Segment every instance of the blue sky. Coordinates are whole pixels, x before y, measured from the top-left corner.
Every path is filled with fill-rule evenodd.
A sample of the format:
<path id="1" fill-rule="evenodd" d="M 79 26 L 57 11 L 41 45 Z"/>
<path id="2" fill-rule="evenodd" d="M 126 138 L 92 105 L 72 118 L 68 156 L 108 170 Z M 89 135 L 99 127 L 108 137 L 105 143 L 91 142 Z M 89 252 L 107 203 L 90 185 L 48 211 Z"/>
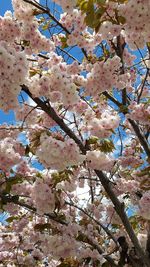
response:
<path id="1" fill-rule="evenodd" d="M 5 11 L 8 10 L 12 10 L 12 7 L 11 0 L 4 0 L 0 2 L 4 2 L 0 5 L 0 15 L 4 15 Z"/>

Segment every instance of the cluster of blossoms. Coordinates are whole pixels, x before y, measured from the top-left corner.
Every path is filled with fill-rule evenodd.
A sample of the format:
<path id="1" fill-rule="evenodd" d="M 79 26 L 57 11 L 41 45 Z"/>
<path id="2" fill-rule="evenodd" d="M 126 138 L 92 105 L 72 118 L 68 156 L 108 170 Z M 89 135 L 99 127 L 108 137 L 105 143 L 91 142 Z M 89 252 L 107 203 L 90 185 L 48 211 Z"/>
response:
<path id="1" fill-rule="evenodd" d="M 106 209 L 107 208 L 100 203 L 99 205 L 99 200 L 98 200 L 96 205 L 89 203 L 88 202 L 87 208 L 88 212 L 94 216 L 95 218 L 99 220 L 102 219 L 102 218 L 104 214 L 104 212 Z M 88 229 L 90 232 L 91 227 L 89 227 Z"/>
<path id="2" fill-rule="evenodd" d="M 16 45 L 10 46 L 14 41 L 19 39 L 24 40 L 28 43 L 26 50 L 31 52 L 32 51 L 31 47 L 35 49 L 36 46 L 37 51 L 44 50 L 49 50 L 47 51 L 53 50 L 53 43 L 49 40 L 45 38 L 47 37 L 42 36 L 38 29 L 38 24 L 34 18 L 33 14 L 33 10 L 30 5 L 26 5 L 22 0 L 18 5 L 21 6 L 26 18 L 25 20 L 25 24 L 20 24 L 15 20 L 13 18 L 11 12 L 6 12 L 4 16 L 0 18 L 1 29 L 0 32 L 0 39 L 1 41 L 0 46 L 1 50 L 0 53 L 1 59 L 0 57 L 1 69 L 1 93 L 2 97 L 1 106 L 5 111 L 12 108 L 12 109 L 17 105 L 17 101 L 16 97 L 20 91 L 20 84 L 24 83 L 27 72 L 28 66 L 25 56 L 24 52 L 19 52 L 20 49 Z M 31 11 L 25 12 L 25 6 L 27 6 Z M 24 15 L 17 19 L 20 21 L 24 20 Z M 6 92 L 10 94 L 7 101 L 6 96 Z M 29 18 L 27 17 L 30 13 L 31 23 L 29 23 Z M 16 3 L 14 0 L 14 6 Z"/>
<path id="3" fill-rule="evenodd" d="M 142 124 L 144 125 L 148 125 L 149 127 L 150 123 L 150 119 L 149 121 L 150 115 L 150 106 L 146 104 L 142 103 L 138 104 L 135 102 L 134 102 L 129 105 L 130 110 L 130 114 L 127 115 L 127 117 L 137 121 Z"/>
<path id="4" fill-rule="evenodd" d="M 103 257 L 103 256 L 100 255 L 96 249 L 84 248 L 82 248 L 79 253 L 79 258 L 86 258 L 90 257 L 92 259 L 98 260 L 102 263 L 106 262 L 105 261 Z"/>
<path id="5" fill-rule="evenodd" d="M 96 136 L 100 138 L 104 138 L 108 137 L 112 135 L 113 130 L 119 126 L 120 119 L 118 115 L 116 114 L 112 114 L 107 111 L 106 111 L 104 112 L 103 112 L 100 119 L 96 118 L 94 118 L 88 123 L 88 127 L 91 133 L 91 135 Z"/>
<path id="6" fill-rule="evenodd" d="M 150 22 L 150 16 L 149 12 L 150 4 L 149 0 L 131 0 L 119 6 L 119 14 L 125 17 L 124 32 L 125 39 L 131 49 L 137 49 L 137 47 L 142 48 L 145 46 L 145 43 L 150 41 L 150 35 L 149 30 L 147 26 Z"/>
<path id="7" fill-rule="evenodd" d="M 36 179 L 35 184 L 34 182 L 31 194 L 32 199 L 35 206 L 37 210 L 38 214 L 43 215 L 41 214 L 53 212 L 55 208 L 55 197 L 53 192 L 52 191 L 51 187 L 45 182 L 41 179 Z"/>
<path id="8" fill-rule="evenodd" d="M 87 52 L 93 52 L 94 48 L 99 44 L 101 43 L 102 39 L 102 35 L 100 34 L 91 33 L 86 29 L 85 16 L 82 12 L 76 9 L 74 9 L 72 13 L 73 14 L 69 14 L 65 13 L 61 15 L 60 22 L 62 25 L 70 31 L 70 33 L 67 38 L 67 45 L 69 46 L 78 45 L 78 47 L 86 49 Z M 60 39 L 61 41 L 61 37 L 60 35 Z"/>
<path id="9" fill-rule="evenodd" d="M 20 144 L 12 138 L 6 137 L 0 141 L 0 169 L 6 172 L 8 172 L 12 167 L 20 162 L 22 154 L 24 151 Z"/>
<path id="10" fill-rule="evenodd" d="M 37 53 L 41 51 L 50 51 L 54 50 L 54 46 L 53 42 L 41 34 L 39 30 L 38 31 L 38 26 L 39 26 L 37 21 L 28 22 L 28 20 L 24 25 L 21 30 L 21 39 L 26 41 L 22 43 L 25 47 L 25 52 L 30 55 L 34 53 L 33 52 Z"/>
<path id="11" fill-rule="evenodd" d="M 34 11 L 36 11 L 36 7 L 35 10 L 32 5 L 25 2 L 23 0 L 19 1 L 13 0 L 12 2 L 15 12 L 14 11 L 14 16 L 20 24 L 20 36 L 19 36 L 23 46 L 25 47 L 25 52 L 30 55 L 34 52 L 39 53 L 37 52 L 44 51 L 50 51 L 54 49 L 54 45 L 52 41 L 42 35 L 38 29 L 39 25 L 37 20 L 34 16 Z"/>
<path id="12" fill-rule="evenodd" d="M 29 4 L 22 0 L 18 1 L 16 0 L 12 0 L 12 4 L 14 9 L 14 17 L 19 21 L 23 21 L 27 22 L 28 21 L 32 21 L 34 17 L 33 6 Z M 40 1 L 35 1 L 38 2 Z"/>
<path id="13" fill-rule="evenodd" d="M 89 167 L 93 169 L 102 170 L 108 171 L 112 169 L 114 164 L 114 159 L 113 159 L 109 156 L 102 152 L 97 150 L 92 150 L 94 151 L 88 151 L 86 156 L 87 162 Z"/>
<path id="14" fill-rule="evenodd" d="M 41 127 L 45 127 L 50 128 L 56 126 L 56 124 L 47 114 L 40 110 L 35 109 L 35 107 L 29 106 L 28 103 L 23 103 L 25 104 L 21 107 L 16 108 L 15 112 L 15 116 L 17 121 L 21 121 L 25 122 L 26 125 L 30 127 L 31 130 L 33 127 L 33 132 L 36 124 L 37 126 Z"/>
<path id="15" fill-rule="evenodd" d="M 10 109 L 15 109 L 18 104 L 17 97 L 22 88 L 19 86 L 25 82 L 25 78 L 27 74 L 28 68 L 28 66 L 26 58 L 24 52 L 20 52 L 9 46 L 6 42 L 2 41 L 0 43 L 0 108 L 4 110 L 6 112 Z"/>
<path id="16" fill-rule="evenodd" d="M 65 13 L 61 14 L 60 19 L 60 23 L 70 31 L 73 29 L 78 30 L 80 32 L 82 32 L 86 27 L 86 25 L 84 21 L 85 17 L 86 16 L 82 14 L 82 12 L 76 9 L 74 9 L 72 13 L 73 14 L 69 14 Z M 73 30 L 72 33 L 74 32 Z"/>
<path id="17" fill-rule="evenodd" d="M 68 234 L 62 233 L 64 234 L 59 235 L 55 235 L 51 236 L 46 235 L 40 238 L 43 242 L 43 248 L 44 254 L 48 254 L 52 255 L 53 259 L 59 260 L 62 256 L 64 258 L 69 256 L 74 257 L 77 255 L 78 246 L 79 246 L 78 242 L 73 237 Z M 63 247 L 62 245 L 63 243 Z"/>
<path id="18" fill-rule="evenodd" d="M 97 251 L 87 247 L 83 247 L 82 244 L 77 241 L 76 241 L 74 237 L 78 235 L 78 230 L 79 232 L 82 228 L 74 223 L 70 223 L 67 227 L 65 226 L 66 227 L 61 226 L 61 231 L 60 235 L 46 236 L 48 235 L 41 235 L 42 245 L 43 251 L 44 249 L 44 254 L 48 254 L 52 256 L 53 258 L 57 260 L 61 258 L 69 257 L 73 257 L 77 256 L 81 261 L 83 258 L 90 257 L 94 259 L 101 259 L 102 261 L 102 257 Z M 90 224 L 89 227 L 90 229 Z M 63 242 L 63 247 L 62 245 Z"/>
<path id="19" fill-rule="evenodd" d="M 44 133 L 42 133 L 40 139 L 40 145 L 37 149 L 36 151 L 36 155 L 39 159 L 42 164 L 47 168 L 50 168 L 58 170 L 62 170 L 72 165 L 77 165 L 83 162 L 85 158 L 81 153 L 80 155 L 79 149 L 75 142 L 69 139 L 65 141 L 58 140 L 50 136 L 48 136 Z"/>
<path id="20" fill-rule="evenodd" d="M 62 70 L 60 65 L 56 66 L 52 66 L 48 73 L 43 74 L 40 78 L 39 75 L 36 75 L 30 79 L 31 87 L 31 91 L 33 95 L 40 96 L 44 96 L 48 98 L 52 102 L 57 102 L 55 101 L 62 102 L 66 107 L 71 106 L 75 104 L 79 101 L 79 95 L 78 97 L 77 87 L 73 81 L 72 77 L 71 76 L 67 77 L 67 72 Z"/>
<path id="21" fill-rule="evenodd" d="M 104 21 L 101 26 L 99 30 L 99 33 L 103 35 L 102 36 L 103 40 L 109 40 L 113 39 L 114 36 L 119 36 L 119 35 L 121 31 L 121 25 L 114 24 L 110 21 Z"/>
<path id="22" fill-rule="evenodd" d="M 127 48 L 124 48 L 123 53 L 123 59 L 124 63 L 128 66 L 132 66 L 133 64 L 133 62 L 136 58 L 136 56 L 130 53 L 129 52 Z"/>
<path id="23" fill-rule="evenodd" d="M 150 200 L 150 191 L 146 191 L 148 192 L 143 193 L 143 195 L 139 202 L 139 211 L 140 215 L 146 219 L 146 220 L 150 220 L 150 204 L 149 206 Z"/>
<path id="24" fill-rule="evenodd" d="M 58 4 L 62 7 L 65 12 L 71 13 L 76 5 L 77 4 L 77 0 L 70 0 L 72 1 L 68 0 L 54 0 L 54 2 Z"/>
<path id="25" fill-rule="evenodd" d="M 34 107 L 30 107 L 26 102 L 22 107 L 20 106 L 17 107 L 15 111 L 15 117 L 18 122 L 21 121 L 23 121 L 27 124 L 25 125 L 30 125 L 30 126 L 34 124 L 36 124 L 37 120 L 38 112 Z"/>
<path id="26" fill-rule="evenodd" d="M 122 167 L 126 168 L 127 167 L 133 167 L 131 168 L 137 167 L 143 164 L 143 158 L 142 160 L 139 154 L 137 150 L 136 152 L 136 148 L 135 143 L 137 142 L 133 142 L 132 146 L 130 147 L 126 147 L 123 152 L 123 155 L 120 157 L 119 162 L 120 163 Z"/>
<path id="27" fill-rule="evenodd" d="M 32 189 L 31 185 L 28 181 L 24 179 L 25 180 L 21 183 L 15 184 L 12 186 L 12 192 L 14 195 L 18 195 L 22 196 L 20 195 L 24 196 L 29 197 Z M 28 174 L 30 173 L 25 172 L 24 173 L 27 177 L 27 173 Z M 23 174 L 22 172 L 21 175 Z M 31 175 L 31 171 L 30 174 Z M 33 173 L 32 174 L 33 176 Z"/>
<path id="28" fill-rule="evenodd" d="M 6 230 L 1 226 L 1 249 L 0 256 L 1 262 L 7 262 L 7 266 L 14 267 L 19 263 L 19 264 L 27 266 L 37 266 L 38 262 L 43 260 L 43 255 L 42 250 L 35 246 L 34 244 L 39 240 L 39 236 L 33 230 L 34 225 L 30 222 L 29 217 L 25 218 L 26 217 L 19 217 L 19 220 L 15 220 L 8 224 L 14 229 L 14 233 L 5 232 Z M 14 252 L 12 252 L 8 253 L 7 250 L 9 249 Z M 19 252 L 18 250 L 18 246 L 20 247 Z M 26 252 L 25 254 L 23 250 L 27 251 Z M 22 232 L 22 236 L 21 238 L 21 234 Z M 21 244 L 20 242 L 21 239 Z"/>
<path id="29" fill-rule="evenodd" d="M 82 115 L 83 113 L 83 116 L 88 108 L 88 104 L 84 101 L 80 99 L 79 100 L 74 106 L 73 109 L 77 114 Z"/>
<path id="30" fill-rule="evenodd" d="M 12 16 L 11 12 L 9 12 L 7 11 L 4 15 L 4 17 L 0 17 L 0 41 L 5 41 L 11 43 L 13 43 L 16 38 L 20 36 L 20 30 L 18 22 L 15 21 Z"/>
<path id="31" fill-rule="evenodd" d="M 130 47 L 132 50 L 137 49 L 137 47 L 142 48 L 144 47 L 145 43 L 150 41 L 150 37 L 149 30 L 147 26 L 149 24 L 150 20 L 149 9 L 150 5 L 149 0 L 131 0 L 121 4 L 116 3 L 112 1 L 106 1 L 104 6 L 105 6 L 107 12 L 104 12 L 103 16 L 101 18 L 101 22 L 102 22 L 98 33 L 102 34 L 104 40 L 111 40 L 115 38 L 121 33 L 124 37 L 126 42 Z M 117 10 L 118 16 L 123 18 L 122 19 L 122 20 L 118 22 L 116 18 L 115 10 Z"/>
<path id="32" fill-rule="evenodd" d="M 85 30 L 82 32 L 82 36 L 81 33 L 78 31 L 80 30 L 75 30 L 68 36 L 67 43 L 70 46 L 76 45 L 80 48 L 84 48 L 88 53 L 92 53 L 96 46 L 101 43 L 102 39 L 102 35 L 101 34 L 97 34 L 93 33 L 92 34 Z"/>
<path id="33" fill-rule="evenodd" d="M 122 65 L 120 58 L 117 56 L 115 56 L 112 58 L 107 59 L 107 61 L 101 61 L 97 62 L 91 66 L 91 70 L 89 71 L 87 75 L 87 79 L 85 87 L 86 91 L 86 94 L 94 97 L 98 97 L 100 93 L 104 92 L 105 91 L 110 91 L 111 87 L 115 87 L 119 89 L 123 89 L 125 87 L 130 84 L 130 75 L 129 73 L 121 74 L 119 75 L 118 71 L 119 71 Z M 87 71 L 90 66 L 87 65 Z"/>
<path id="34" fill-rule="evenodd" d="M 139 182 L 134 180 L 128 180 L 124 178 L 118 178 L 116 181 L 116 185 L 115 187 L 118 192 L 119 189 L 119 194 L 129 193 L 133 194 L 131 193 L 138 191 L 139 186 Z"/>
<path id="35" fill-rule="evenodd" d="M 19 244 L 19 238 L 18 238 L 14 235 L 13 234 L 7 235 L 5 235 L 3 231 L 5 230 L 1 227 L 1 234 L 3 234 L 2 237 L 4 234 L 4 238 L 0 237 L 2 238 L 0 238 L 1 244 L 0 261 L 3 262 L 8 261 L 6 260 L 11 260 L 11 262 L 14 258 L 14 253 L 12 251 L 8 252 L 8 248 L 11 249 L 16 246 L 16 248 Z"/>

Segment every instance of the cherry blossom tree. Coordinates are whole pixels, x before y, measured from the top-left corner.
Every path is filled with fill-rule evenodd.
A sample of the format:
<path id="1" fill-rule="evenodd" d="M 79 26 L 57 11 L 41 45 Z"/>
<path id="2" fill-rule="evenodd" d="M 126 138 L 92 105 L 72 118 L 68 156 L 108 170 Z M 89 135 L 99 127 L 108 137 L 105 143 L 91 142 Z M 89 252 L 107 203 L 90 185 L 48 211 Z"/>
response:
<path id="1" fill-rule="evenodd" d="M 0 124 L 0 203 L 1 213 L 7 212 L 8 216 L 6 222 L 0 226 L 0 267 L 15 267 L 44 266 L 55 267 L 96 267 L 100 266 L 105 267 L 150 267 L 150 166 L 150 149 L 149 145 L 150 121 L 149 91 L 150 75 L 150 30 L 150 0 L 57 0 L 53 1 L 47 0 L 41 2 L 34 0 L 12 0 L 13 12 L 8 11 L 0 19 L 0 109 L 6 112 L 13 109 L 15 116 L 15 124 Z"/>

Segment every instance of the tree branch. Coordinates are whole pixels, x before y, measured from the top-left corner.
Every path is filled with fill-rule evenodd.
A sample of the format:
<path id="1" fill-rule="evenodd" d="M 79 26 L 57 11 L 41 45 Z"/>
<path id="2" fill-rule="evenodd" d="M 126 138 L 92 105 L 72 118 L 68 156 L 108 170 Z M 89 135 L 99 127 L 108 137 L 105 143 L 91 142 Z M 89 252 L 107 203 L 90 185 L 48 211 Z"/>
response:
<path id="1" fill-rule="evenodd" d="M 2 201 L 2 203 L 13 203 L 28 210 L 37 214 L 36 208 L 29 205 L 20 201 L 19 200 L 19 196 L 15 195 L 16 196 L 6 195 L 1 193 L 0 196 L 0 197 Z M 55 214 L 44 214 L 45 216 L 54 221 L 63 225 L 68 225 L 68 223 L 62 220 Z"/>
<path id="2" fill-rule="evenodd" d="M 148 143 L 145 137 L 142 133 L 139 127 L 135 121 L 129 118 L 128 120 L 132 126 L 140 142 L 140 143 L 144 149 L 144 150 L 147 155 L 149 159 L 150 157 L 150 148 Z M 110 100 L 120 108 L 123 106 L 122 104 L 107 92 L 102 93 Z M 122 108 L 122 112 L 125 116 L 127 112 L 128 111 L 123 111 L 123 110 Z"/>
<path id="3" fill-rule="evenodd" d="M 148 143 L 145 137 L 141 131 L 139 127 L 135 121 L 129 118 L 128 120 L 132 126 L 134 130 L 134 131 L 136 134 L 141 144 L 144 149 L 144 150 L 147 155 L 149 159 L 150 157 L 150 148 Z"/>
<path id="4" fill-rule="evenodd" d="M 136 250 L 137 254 L 140 258 L 146 264 L 144 265 L 150 267 L 150 263 L 145 254 L 143 250 L 140 245 L 138 240 L 130 223 L 125 211 L 124 204 L 119 201 L 114 192 L 112 189 L 111 183 L 104 173 L 102 171 L 96 170 L 95 171 L 95 172 L 99 178 L 106 192 L 114 205 L 114 208 L 117 213 L 119 216 L 132 242 L 133 243 Z"/>
<path id="5" fill-rule="evenodd" d="M 103 172 L 98 170 L 95 170 L 96 175 L 99 177 L 101 183 L 108 195 L 114 205 L 115 210 L 119 216 L 129 236 L 133 244 L 136 249 L 137 255 L 142 259 L 145 264 L 145 266 L 150 267 L 150 264 L 143 250 L 140 245 L 131 225 L 127 216 L 124 209 L 124 204 L 120 202 L 112 189 L 112 188 L 111 184 L 109 180 Z M 49 105 L 48 107 L 41 99 L 36 97 L 34 98 L 30 92 L 27 86 L 23 85 L 22 90 L 28 94 L 38 106 L 42 108 L 42 110 L 46 112 L 61 128 L 70 138 L 74 140 L 81 150 L 83 154 L 86 154 L 87 149 L 82 143 L 76 136 L 73 132 L 64 122 L 57 114 L 53 108 Z"/>
<path id="6" fill-rule="evenodd" d="M 63 29 L 65 33 L 66 32 L 67 34 L 71 34 L 68 29 L 61 24 L 51 13 L 49 8 L 46 7 L 45 9 L 43 6 L 36 2 L 34 2 L 31 0 L 22 0 L 25 2 L 30 4 L 34 6 L 40 10 L 44 13 L 48 15 L 53 21 L 57 23 L 57 25 Z M 88 60 L 88 56 L 86 50 L 83 48 L 81 48 L 82 51 L 87 60 Z"/>
<path id="7" fill-rule="evenodd" d="M 25 2 L 32 5 L 33 6 L 40 10 L 44 13 L 48 15 L 53 21 L 57 23 L 57 25 L 61 27 L 67 34 L 71 34 L 70 33 L 67 28 L 62 25 L 50 12 L 49 8 L 45 7 L 47 8 L 45 8 L 41 5 L 38 3 L 34 2 L 31 0 L 22 0 Z"/>
<path id="8" fill-rule="evenodd" d="M 22 86 L 22 90 L 30 96 L 33 101 L 40 107 L 42 108 L 42 110 L 46 112 L 60 127 L 69 137 L 75 141 L 75 142 L 79 147 L 83 154 L 87 153 L 86 152 L 86 150 L 80 139 L 77 138 L 77 137 L 71 129 L 64 123 L 63 119 L 60 118 L 57 114 L 55 110 L 49 105 L 47 106 L 41 99 L 37 97 L 33 97 L 29 90 L 27 86 L 23 85 Z"/>
<path id="9" fill-rule="evenodd" d="M 150 259 L 150 223 L 148 220 L 148 231 L 146 232 L 148 232 L 147 236 L 147 240 L 146 249 L 149 259 Z"/>
<path id="10" fill-rule="evenodd" d="M 102 224 L 87 212 L 83 209 L 77 205 L 72 202 L 65 201 L 65 204 L 70 206 L 74 207 L 79 210 L 87 216 L 92 220 L 104 230 L 109 237 L 113 240 L 116 245 L 117 246 L 118 246 L 118 242 L 117 241 L 112 234 L 110 230 L 109 232 L 109 229 Z"/>
<path id="11" fill-rule="evenodd" d="M 145 84 L 147 79 L 149 75 L 150 70 L 148 67 L 146 71 L 145 77 L 141 86 L 140 92 L 139 92 L 137 101 L 139 104 L 140 100 L 140 99 L 142 95 Z"/>
<path id="12" fill-rule="evenodd" d="M 104 97 L 105 96 L 115 104 L 119 107 L 123 106 L 122 105 L 122 103 L 121 103 L 111 95 L 106 91 L 104 92 L 103 93 Z"/>
<path id="13" fill-rule="evenodd" d="M 115 264 L 115 263 L 113 259 L 108 255 L 104 255 L 104 251 L 100 248 L 100 246 L 95 243 L 94 242 L 94 241 L 89 238 L 89 237 L 82 233 L 80 233 L 79 238 L 79 240 L 85 243 L 88 243 L 89 244 L 99 252 L 99 254 L 103 254 L 103 257 L 109 262 L 111 267 L 116 267 L 119 265 Z"/>
<path id="14" fill-rule="evenodd" d="M 36 208 L 32 207 L 29 205 L 20 201 L 19 202 L 19 198 L 16 194 L 15 196 L 0 194 L 0 197 L 2 201 L 2 203 L 13 203 L 28 210 L 37 214 Z M 81 232 L 79 232 L 79 236 L 82 237 L 83 240 L 78 240 L 89 244 L 99 252 L 99 254 L 104 254 L 104 252 L 99 245 L 95 243 L 87 236 Z M 45 214 L 43 215 L 54 221 L 63 225 L 67 225 L 66 226 L 70 223 L 58 218 L 60 217 L 56 215 L 51 213 L 52 214 L 47 213 L 49 214 Z M 110 256 L 106 255 L 102 256 L 110 263 L 110 266 L 114 267 L 118 267 L 117 266 L 114 261 Z"/>

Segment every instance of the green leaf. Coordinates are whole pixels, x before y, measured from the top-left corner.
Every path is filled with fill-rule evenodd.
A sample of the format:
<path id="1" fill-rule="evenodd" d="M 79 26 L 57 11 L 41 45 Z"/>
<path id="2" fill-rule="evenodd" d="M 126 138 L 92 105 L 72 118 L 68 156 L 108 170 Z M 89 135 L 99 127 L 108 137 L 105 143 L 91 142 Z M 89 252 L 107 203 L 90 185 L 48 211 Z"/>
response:
<path id="1" fill-rule="evenodd" d="M 118 16 L 117 19 L 119 23 L 123 25 L 124 23 L 125 25 L 126 19 L 122 16 Z"/>
<path id="2" fill-rule="evenodd" d="M 72 174 L 72 172 L 67 170 L 63 170 L 65 171 L 56 172 L 52 173 L 52 181 L 53 181 L 55 186 L 59 183 L 63 181 L 70 181 L 70 174 Z"/>
<path id="3" fill-rule="evenodd" d="M 118 0 L 117 2 L 122 4 L 123 3 L 128 2 L 128 0 Z M 112 1 L 113 0 L 111 0 L 111 1 Z"/>
<path id="4" fill-rule="evenodd" d="M 137 216 L 131 216 L 129 219 L 130 222 L 134 230 L 136 230 L 139 225 L 139 223 L 137 219 Z"/>
<path id="5" fill-rule="evenodd" d="M 87 0 L 83 1 L 82 0 L 82 4 L 81 2 L 80 7 L 81 11 L 87 12 L 85 11 L 87 11 L 87 7 L 88 3 Z"/>
<path id="6" fill-rule="evenodd" d="M 95 17 L 100 19 L 103 14 L 105 13 L 106 9 L 105 7 L 100 7 L 100 8 L 96 10 L 95 15 Z"/>
<path id="7" fill-rule="evenodd" d="M 85 21 L 87 25 L 87 26 L 92 27 L 93 27 L 94 23 L 95 17 L 94 5 L 93 0 L 89 0 L 87 6 L 86 14 Z"/>
<path id="8" fill-rule="evenodd" d="M 104 57 L 107 58 L 110 54 L 110 52 L 104 45 L 103 49 Z"/>
<path id="9" fill-rule="evenodd" d="M 85 13 L 87 9 L 87 7 L 88 1 L 86 0 L 78 0 L 77 3 L 77 5 L 80 9 L 82 11 Z"/>
<path id="10" fill-rule="evenodd" d="M 6 222 L 10 223 L 14 221 L 14 220 L 18 220 L 19 218 L 16 216 L 11 216 L 7 218 L 6 221 Z"/>
<path id="11" fill-rule="evenodd" d="M 87 141 L 89 145 L 96 144 L 99 139 L 98 137 L 92 136 L 87 140 Z"/>
<path id="12" fill-rule="evenodd" d="M 96 27 L 95 25 L 95 33 L 98 33 L 99 30 L 101 25 L 101 23 L 100 21 L 97 25 Z"/>
<path id="13" fill-rule="evenodd" d="M 32 77 L 36 75 L 36 74 L 40 74 L 39 70 L 37 69 L 33 69 L 33 68 L 29 70 L 29 74 L 31 78 Z"/>
<path id="14" fill-rule="evenodd" d="M 44 31 L 48 29 L 50 24 L 50 22 L 46 22 L 42 27 L 43 32 Z"/>
<path id="15" fill-rule="evenodd" d="M 100 150 L 105 153 L 109 153 L 113 151 L 115 148 L 113 143 L 112 140 L 106 139 L 105 139 L 101 141 L 99 147 Z"/>
<path id="16" fill-rule="evenodd" d="M 96 0 L 96 3 L 100 5 L 104 5 L 106 2 L 106 0 Z"/>
<path id="17" fill-rule="evenodd" d="M 67 36 L 63 36 L 65 37 L 60 37 L 60 41 L 61 39 L 62 44 L 61 48 L 63 49 L 68 47 L 67 40 Z"/>

